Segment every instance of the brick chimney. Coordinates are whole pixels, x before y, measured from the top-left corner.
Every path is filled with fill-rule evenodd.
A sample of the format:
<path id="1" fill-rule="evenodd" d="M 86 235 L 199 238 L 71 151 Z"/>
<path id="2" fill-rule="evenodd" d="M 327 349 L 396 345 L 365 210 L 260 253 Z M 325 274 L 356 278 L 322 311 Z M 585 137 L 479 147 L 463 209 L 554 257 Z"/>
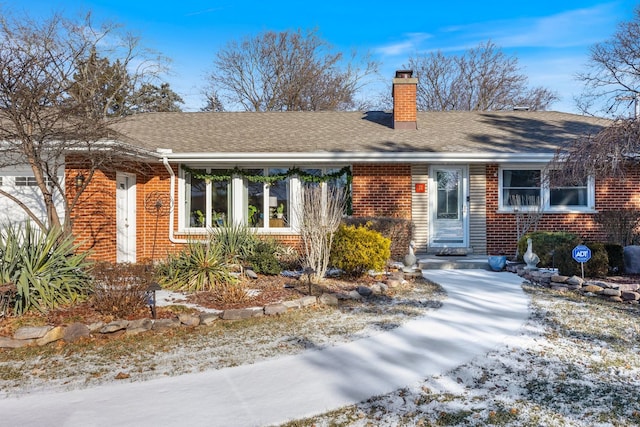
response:
<path id="1" fill-rule="evenodd" d="M 393 100 L 393 129 L 409 129 L 413 130 L 417 129 L 417 87 L 418 79 L 412 77 L 414 71 L 410 70 L 397 70 L 393 82 L 392 94 Z"/>

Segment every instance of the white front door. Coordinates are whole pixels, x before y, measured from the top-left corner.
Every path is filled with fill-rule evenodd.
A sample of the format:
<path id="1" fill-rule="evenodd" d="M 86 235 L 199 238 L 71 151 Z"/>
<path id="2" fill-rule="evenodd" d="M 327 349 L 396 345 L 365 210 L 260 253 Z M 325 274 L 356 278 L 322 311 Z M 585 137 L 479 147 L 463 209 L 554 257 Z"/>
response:
<path id="1" fill-rule="evenodd" d="M 468 246 L 467 205 L 468 186 L 467 179 L 467 168 L 463 166 L 432 166 L 430 172 L 430 198 L 430 223 L 429 246 L 436 248 L 459 248 Z"/>
<path id="2" fill-rule="evenodd" d="M 118 172 L 116 174 L 116 202 L 117 262 L 136 262 L 136 179 L 135 175 Z"/>

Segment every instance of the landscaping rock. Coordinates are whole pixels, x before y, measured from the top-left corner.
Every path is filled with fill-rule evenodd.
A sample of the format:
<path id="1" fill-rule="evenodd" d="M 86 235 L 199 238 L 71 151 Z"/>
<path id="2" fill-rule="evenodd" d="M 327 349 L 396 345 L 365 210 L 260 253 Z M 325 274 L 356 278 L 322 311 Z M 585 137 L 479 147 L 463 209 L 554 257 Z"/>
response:
<path id="1" fill-rule="evenodd" d="M 631 291 L 621 291 L 621 298 L 625 301 L 639 301 L 640 299 L 640 293 Z"/>
<path id="2" fill-rule="evenodd" d="M 556 283 L 552 283 L 551 285 L 551 289 L 552 289 L 559 292 L 565 292 L 569 291 L 569 287 L 566 285 Z"/>
<path id="3" fill-rule="evenodd" d="M 609 298 L 608 299 L 613 302 L 623 302 L 622 298 L 621 298 L 618 296 L 609 296 Z"/>
<path id="4" fill-rule="evenodd" d="M 136 335 L 140 333 L 147 332 L 153 328 L 153 321 L 147 317 L 142 319 L 138 319 L 130 321 L 126 331 L 127 334 L 132 335 Z"/>
<path id="5" fill-rule="evenodd" d="M 586 293 L 589 293 L 598 294 L 602 293 L 604 289 L 602 287 L 595 285 L 591 284 L 585 285 L 587 286 L 582 287 L 582 291 Z"/>
<path id="6" fill-rule="evenodd" d="M 20 340 L 7 337 L 0 336 L 0 348 L 19 348 L 24 347 L 34 342 L 34 340 L 32 339 Z"/>
<path id="7" fill-rule="evenodd" d="M 626 274 L 640 274 L 640 246 L 634 245 L 625 246 L 623 250 L 624 265 L 624 269 Z"/>
<path id="8" fill-rule="evenodd" d="M 253 279 L 258 279 L 258 275 L 251 269 L 245 269 L 245 275 L 250 278 Z"/>
<path id="9" fill-rule="evenodd" d="M 330 306 L 338 306 L 339 302 L 338 297 L 334 294 L 327 293 L 323 293 L 318 299 L 318 302 L 323 305 Z"/>
<path id="10" fill-rule="evenodd" d="M 61 326 L 56 326 L 49 331 L 41 338 L 34 340 L 37 345 L 41 346 L 63 339 L 65 331 L 65 327 Z"/>
<path id="11" fill-rule="evenodd" d="M 619 290 L 615 289 L 611 289 L 607 288 L 608 289 L 603 289 L 603 295 L 608 296 L 619 297 L 621 296 L 621 292 Z"/>
<path id="12" fill-rule="evenodd" d="M 220 313 L 204 313 L 200 315 L 200 323 L 203 325 L 209 326 L 220 319 Z"/>
<path id="13" fill-rule="evenodd" d="M 352 290 L 346 294 L 341 294 L 346 298 L 344 299 L 348 299 L 359 300 L 363 298 L 361 294 L 356 290 Z"/>
<path id="14" fill-rule="evenodd" d="M 287 312 L 288 310 L 287 306 L 281 303 L 278 303 L 274 304 L 270 304 L 264 307 L 264 314 L 267 315 L 275 315 Z"/>
<path id="15" fill-rule="evenodd" d="M 105 323 L 101 321 L 97 322 L 95 322 L 87 325 L 87 326 L 89 329 L 90 333 L 100 333 L 100 331 L 105 325 Z"/>
<path id="16" fill-rule="evenodd" d="M 66 342 L 75 342 L 83 338 L 86 338 L 90 336 L 90 329 L 84 323 L 75 322 L 65 328 L 63 337 L 62 339 Z"/>
<path id="17" fill-rule="evenodd" d="M 100 329 L 100 333 L 105 334 L 113 333 L 118 331 L 125 330 L 127 327 L 129 323 L 127 320 L 117 320 L 107 324 L 103 327 Z"/>
<path id="18" fill-rule="evenodd" d="M 574 275 L 566 280 L 566 283 L 570 285 L 578 286 L 582 286 L 584 283 L 585 282 L 584 279 Z"/>
<path id="19" fill-rule="evenodd" d="M 302 307 L 299 299 L 295 300 L 287 301 L 282 302 L 283 305 L 290 309 L 298 309 Z"/>
<path id="20" fill-rule="evenodd" d="M 15 332 L 13 338 L 17 340 L 21 340 L 38 339 L 44 337 L 54 326 L 36 326 L 38 327 L 30 326 L 18 328 Z"/>
<path id="21" fill-rule="evenodd" d="M 366 286 L 358 286 L 357 289 L 356 289 L 359 294 L 364 297 L 368 297 L 372 295 L 373 293 L 372 289 Z"/>
<path id="22" fill-rule="evenodd" d="M 232 309 L 224 310 L 221 315 L 221 319 L 226 320 L 239 320 L 246 319 L 250 318 L 254 316 L 254 310 L 243 308 L 245 309 Z"/>
<path id="23" fill-rule="evenodd" d="M 197 326 L 200 324 L 200 317 L 201 316 L 192 314 L 183 313 L 178 316 L 179 321 L 183 325 L 192 327 Z"/>
<path id="24" fill-rule="evenodd" d="M 550 277 L 551 282 L 560 283 L 564 283 L 570 278 L 567 276 L 555 274 Z"/>
<path id="25" fill-rule="evenodd" d="M 153 323 L 152 330 L 157 331 L 161 331 L 180 327 L 181 325 L 180 321 L 176 318 L 172 318 L 174 319 L 158 319 L 153 321 Z"/>
<path id="26" fill-rule="evenodd" d="M 305 296 L 300 299 L 300 303 L 302 307 L 307 307 L 315 305 L 317 302 L 317 298 L 314 296 Z"/>
<path id="27" fill-rule="evenodd" d="M 391 288 L 395 288 L 399 287 L 402 283 L 402 280 L 404 279 L 400 279 L 388 278 L 386 284 L 387 282 L 387 286 Z"/>

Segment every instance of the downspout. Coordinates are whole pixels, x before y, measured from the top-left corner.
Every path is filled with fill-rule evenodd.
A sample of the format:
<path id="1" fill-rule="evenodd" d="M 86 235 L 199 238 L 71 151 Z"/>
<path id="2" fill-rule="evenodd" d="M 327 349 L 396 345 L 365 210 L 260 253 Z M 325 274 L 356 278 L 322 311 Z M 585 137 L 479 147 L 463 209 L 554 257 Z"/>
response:
<path id="1" fill-rule="evenodd" d="M 174 198 L 175 193 L 176 179 L 175 174 L 166 156 L 162 156 L 162 161 L 170 176 L 170 195 L 172 202 L 172 207 L 169 218 L 169 230 L 168 237 L 170 242 L 174 243 L 185 244 L 189 241 L 185 239 L 179 239 L 174 236 L 174 209 L 176 205 Z"/>

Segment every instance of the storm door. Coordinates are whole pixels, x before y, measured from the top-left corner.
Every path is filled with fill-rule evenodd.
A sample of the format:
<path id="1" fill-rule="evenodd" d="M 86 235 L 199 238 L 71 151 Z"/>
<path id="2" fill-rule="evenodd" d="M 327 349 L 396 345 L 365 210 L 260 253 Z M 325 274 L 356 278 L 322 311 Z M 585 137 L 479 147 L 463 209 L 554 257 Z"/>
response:
<path id="1" fill-rule="evenodd" d="M 430 247 L 439 247 L 443 248 L 452 247 L 466 247 L 468 243 L 467 220 L 467 170 L 464 166 L 444 167 L 435 167 L 431 167 L 430 180 Z"/>

